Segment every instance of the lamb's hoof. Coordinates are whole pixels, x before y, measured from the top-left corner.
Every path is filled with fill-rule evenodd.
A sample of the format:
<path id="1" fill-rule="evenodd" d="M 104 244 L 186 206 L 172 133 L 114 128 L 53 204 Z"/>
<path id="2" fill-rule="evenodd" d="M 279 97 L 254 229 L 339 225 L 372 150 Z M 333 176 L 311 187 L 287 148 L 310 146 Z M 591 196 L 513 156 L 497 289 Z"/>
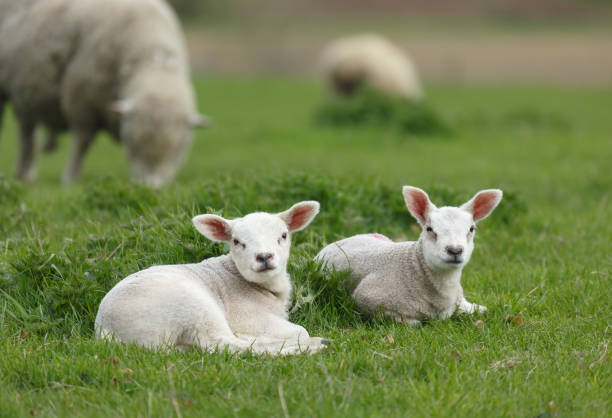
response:
<path id="1" fill-rule="evenodd" d="M 476 305 L 476 307 L 475 311 L 479 313 L 484 313 L 488 311 L 488 308 L 485 306 L 480 305 Z"/>

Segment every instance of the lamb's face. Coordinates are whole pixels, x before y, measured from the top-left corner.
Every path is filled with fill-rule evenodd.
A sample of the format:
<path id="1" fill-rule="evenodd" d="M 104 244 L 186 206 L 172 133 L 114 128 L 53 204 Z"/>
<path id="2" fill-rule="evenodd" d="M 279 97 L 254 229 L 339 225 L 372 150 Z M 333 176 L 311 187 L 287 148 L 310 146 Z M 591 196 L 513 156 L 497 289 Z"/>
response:
<path id="1" fill-rule="evenodd" d="M 475 222 L 471 214 L 459 208 L 451 207 L 443 207 L 430 212 L 423 228 L 422 237 L 424 256 L 428 265 L 434 268 L 442 270 L 460 269 L 469 261 L 474 246 L 473 242 L 475 231 Z"/>
<path id="2" fill-rule="evenodd" d="M 235 221 L 232 225 L 230 244 L 230 253 L 238 269 L 244 278 L 252 282 L 264 284 L 268 281 L 286 273 L 286 267 L 290 252 L 290 234 L 287 224 L 281 220 L 278 216 L 266 213 L 253 213 Z"/>
<path id="3" fill-rule="evenodd" d="M 496 189 L 492 189 L 480 191 L 469 201 L 460 207 L 445 207 L 437 208 L 430 200 L 424 191 L 416 187 L 404 186 L 403 195 L 408 209 L 423 229 L 420 240 L 423 246 L 424 257 L 429 267 L 438 270 L 446 270 L 461 269 L 470 259 L 474 246 L 473 242 L 475 230 L 475 224 L 489 215 L 501 201 L 503 191 Z"/>
<path id="4" fill-rule="evenodd" d="M 290 234 L 306 227 L 314 218 L 319 210 L 319 203 L 314 201 L 305 201 L 296 204 L 286 211 L 276 214 L 257 212 L 238 219 L 228 220 L 216 215 L 199 215 L 193 218 L 194 225 L 198 231 L 211 240 L 228 242 L 230 246 L 230 254 L 240 273 L 248 281 L 256 283 L 268 289 L 278 288 L 278 281 L 287 279 L 286 267 L 290 251 Z"/>

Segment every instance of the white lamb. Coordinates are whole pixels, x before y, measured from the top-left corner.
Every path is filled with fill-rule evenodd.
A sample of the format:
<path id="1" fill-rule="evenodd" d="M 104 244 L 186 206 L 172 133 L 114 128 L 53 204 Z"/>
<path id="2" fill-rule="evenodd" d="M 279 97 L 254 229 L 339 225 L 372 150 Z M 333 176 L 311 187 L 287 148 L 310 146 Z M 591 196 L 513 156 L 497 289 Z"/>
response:
<path id="1" fill-rule="evenodd" d="M 485 312 L 487 307 L 468 302 L 464 297 L 460 280 L 463 267 L 468 263 L 474 247 L 475 224 L 489 215 L 502 199 L 502 190 L 493 189 L 480 191 L 470 201 L 459 207 L 435 207 L 422 189 L 404 185 L 403 195 L 409 211 L 423 229 L 418 241 L 396 243 L 381 234 L 366 234 L 354 236 L 328 245 L 316 256 L 317 260 L 323 262 L 337 271 L 351 269 L 351 274 L 344 284 L 350 289 L 359 309 L 366 312 L 375 312 L 379 310 L 400 322 L 416 324 L 423 320 L 436 317 L 447 318 L 456 311 L 468 313 Z"/>
<path id="2" fill-rule="evenodd" d="M 413 101 L 419 101 L 423 96 L 423 91 L 416 70 L 409 57 L 402 51 L 382 36 L 373 34 L 367 34 L 342 38 L 334 41 L 324 49 L 320 61 L 323 74 L 332 92 L 341 96 L 349 96 L 356 92 L 359 87 L 365 85 L 384 94 L 407 99 Z"/>
<path id="3" fill-rule="evenodd" d="M 173 177 L 189 146 L 191 127 L 203 125 L 204 120 L 197 112 L 189 74 L 188 60 L 179 22 L 167 2 L 160 0 L 0 0 L 0 115 L 4 104 L 10 100 L 19 123 L 20 147 L 17 175 L 23 180 L 32 181 L 35 176 L 34 130 L 38 126 L 44 126 L 51 136 L 45 148 L 54 149 L 54 136 L 69 129 L 73 138 L 73 150 L 64 175 L 64 181 L 74 181 L 79 177 L 83 158 L 99 130 L 106 130 L 125 147 L 135 179 L 152 186 L 159 186 Z"/>
<path id="4" fill-rule="evenodd" d="M 230 254 L 205 260 L 196 264 L 155 266 L 133 274 L 119 282 L 102 300 L 95 322 L 96 336 L 154 348 L 198 346 L 205 350 L 227 349 L 233 352 L 243 352 L 250 349 L 255 353 L 288 355 L 303 352 L 315 353 L 327 349 L 328 342 L 321 338 L 311 337 L 303 327 L 289 322 L 287 310 L 291 291 L 291 283 L 286 268 L 290 250 L 291 233 L 305 228 L 319 212 L 319 202 L 306 201 L 296 204 L 286 211 L 278 214 L 257 212 L 238 219 L 228 220 L 216 215 L 200 215 L 192 218 L 196 229 L 210 240 L 230 243 Z"/>

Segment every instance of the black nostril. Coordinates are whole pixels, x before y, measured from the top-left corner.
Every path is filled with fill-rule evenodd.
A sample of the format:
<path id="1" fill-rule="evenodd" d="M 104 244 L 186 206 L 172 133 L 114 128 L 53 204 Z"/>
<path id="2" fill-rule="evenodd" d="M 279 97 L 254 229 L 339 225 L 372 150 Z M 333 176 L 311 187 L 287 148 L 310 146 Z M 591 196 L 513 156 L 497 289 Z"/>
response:
<path id="1" fill-rule="evenodd" d="M 463 252 L 463 248 L 461 247 L 456 247 L 448 246 L 444 249 L 446 249 L 447 253 L 454 256 L 461 255 Z"/>
<path id="2" fill-rule="evenodd" d="M 260 254 L 257 254 L 256 257 L 256 261 L 263 263 L 273 258 L 273 254 L 271 253 L 264 253 Z"/>

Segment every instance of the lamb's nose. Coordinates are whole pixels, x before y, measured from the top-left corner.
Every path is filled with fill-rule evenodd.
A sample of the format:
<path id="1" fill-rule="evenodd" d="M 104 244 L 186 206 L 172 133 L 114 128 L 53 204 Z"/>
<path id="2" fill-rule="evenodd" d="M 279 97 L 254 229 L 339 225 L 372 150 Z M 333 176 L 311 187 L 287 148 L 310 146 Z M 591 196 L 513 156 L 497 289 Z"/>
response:
<path id="1" fill-rule="evenodd" d="M 274 255 L 271 253 L 261 253 L 256 255 L 256 261 L 260 262 L 261 263 L 265 263 L 269 260 L 273 258 Z"/>
<path id="2" fill-rule="evenodd" d="M 448 254 L 453 256 L 457 256 L 462 254 L 463 252 L 463 247 L 457 246 L 456 247 L 452 246 L 446 246 L 445 248 Z"/>

